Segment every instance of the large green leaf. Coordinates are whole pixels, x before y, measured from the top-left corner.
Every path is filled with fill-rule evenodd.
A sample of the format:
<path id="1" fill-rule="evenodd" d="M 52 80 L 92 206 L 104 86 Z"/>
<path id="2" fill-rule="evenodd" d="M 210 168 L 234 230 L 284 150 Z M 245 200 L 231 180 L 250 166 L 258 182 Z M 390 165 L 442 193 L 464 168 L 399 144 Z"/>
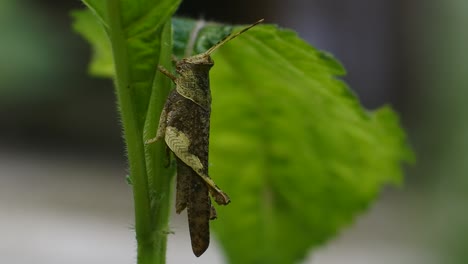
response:
<path id="1" fill-rule="evenodd" d="M 284 264 L 298 262 L 313 247 L 332 237 L 341 228 L 350 223 L 356 214 L 363 211 L 376 196 L 385 184 L 399 184 L 402 178 L 401 163 L 412 159 L 412 154 L 406 144 L 406 139 L 395 113 L 387 106 L 371 112 L 365 110 L 347 86 L 336 77 L 345 74 L 342 66 L 328 54 L 318 51 L 300 39 L 294 32 L 263 24 L 249 31 L 218 50 L 213 56 L 216 63 L 211 73 L 213 101 L 210 153 L 210 174 L 215 180 L 232 198 L 232 203 L 226 207 L 218 208 L 218 219 L 213 222 L 219 239 L 231 263 L 279 263 Z M 196 53 L 201 52 L 230 32 L 231 28 L 217 24 L 209 24 L 201 30 L 193 47 Z M 182 56 L 189 41 L 189 35 L 196 26 L 193 20 L 176 20 L 174 22 L 174 51 L 177 56 Z"/>
<path id="2" fill-rule="evenodd" d="M 304 257 L 312 247 L 318 245 L 334 235 L 342 227 L 351 222 L 356 214 L 363 211 L 376 196 L 385 183 L 398 184 L 402 181 L 401 162 L 410 160 L 412 155 L 406 144 L 405 136 L 399 125 L 398 118 L 388 106 L 372 112 L 366 111 L 346 85 L 335 77 L 345 74 L 342 66 L 328 54 L 318 51 L 303 41 L 293 32 L 267 25 L 255 28 L 222 47 L 213 56 L 215 63 L 211 76 L 213 99 L 210 157 L 210 173 L 216 181 L 233 199 L 229 206 L 218 209 L 218 220 L 214 221 L 214 226 L 231 263 L 294 263 Z"/>

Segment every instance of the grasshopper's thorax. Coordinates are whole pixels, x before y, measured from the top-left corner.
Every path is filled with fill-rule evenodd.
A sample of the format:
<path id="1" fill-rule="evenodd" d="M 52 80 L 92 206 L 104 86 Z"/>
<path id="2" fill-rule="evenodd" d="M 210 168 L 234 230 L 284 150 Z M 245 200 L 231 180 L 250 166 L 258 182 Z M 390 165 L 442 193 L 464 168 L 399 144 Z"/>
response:
<path id="1" fill-rule="evenodd" d="M 176 81 L 176 89 L 178 93 L 186 98 L 191 100 L 209 111 L 211 104 L 211 96 L 209 80 L 209 72 L 214 63 L 210 56 L 203 54 L 198 55 L 186 58 L 178 62 L 176 66 L 176 71 L 178 72 L 179 76 Z"/>

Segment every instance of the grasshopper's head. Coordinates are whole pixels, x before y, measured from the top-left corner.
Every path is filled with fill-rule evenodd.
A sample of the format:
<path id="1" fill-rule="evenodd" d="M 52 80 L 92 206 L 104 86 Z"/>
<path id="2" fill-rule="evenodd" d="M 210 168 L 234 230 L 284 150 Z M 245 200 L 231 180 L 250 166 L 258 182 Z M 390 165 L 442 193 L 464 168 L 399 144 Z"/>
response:
<path id="1" fill-rule="evenodd" d="M 184 63 L 192 64 L 201 65 L 212 67 L 214 65 L 214 61 L 211 59 L 210 54 L 203 53 L 201 54 L 196 55 L 183 59 Z"/>
<path id="2" fill-rule="evenodd" d="M 194 74 L 198 73 L 209 72 L 209 71 L 214 64 L 214 62 L 211 58 L 209 54 L 202 53 L 197 55 L 186 58 L 183 59 L 177 62 L 176 67 L 176 71 L 181 75 Z"/>
<path id="3" fill-rule="evenodd" d="M 211 94 L 209 82 L 209 71 L 214 64 L 209 55 L 204 54 L 200 54 L 186 58 L 185 58 L 177 62 L 176 66 L 176 70 L 179 75 L 176 81 L 175 79 L 177 92 L 184 97 L 191 100 L 202 107 L 208 110 L 210 109 L 211 101 Z"/>

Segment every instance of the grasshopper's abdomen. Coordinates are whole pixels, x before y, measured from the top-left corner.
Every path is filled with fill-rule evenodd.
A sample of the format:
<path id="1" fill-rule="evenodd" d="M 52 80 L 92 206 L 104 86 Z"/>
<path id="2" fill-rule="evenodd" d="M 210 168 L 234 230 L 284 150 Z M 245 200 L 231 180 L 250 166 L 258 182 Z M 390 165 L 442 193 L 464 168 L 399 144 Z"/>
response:
<path id="1" fill-rule="evenodd" d="M 209 195 L 208 187 L 201 177 L 199 177 L 192 169 L 190 179 L 189 198 L 187 206 L 189 229 L 191 239 L 191 243 L 193 252 L 197 257 L 203 254 L 209 246 L 210 238 L 209 222 L 211 219 L 211 201 Z"/>
<path id="2" fill-rule="evenodd" d="M 178 214 L 187 207 L 188 215 L 189 229 L 191 238 L 192 250 L 196 256 L 200 256 L 208 248 L 210 240 L 209 222 L 213 215 L 211 205 L 211 200 L 209 194 L 209 186 L 199 174 L 208 176 L 209 119 L 211 113 L 192 101 L 180 95 L 177 91 L 173 91 L 168 98 L 168 104 L 166 126 L 166 142 L 177 158 L 177 179 L 176 202 L 176 210 Z"/>

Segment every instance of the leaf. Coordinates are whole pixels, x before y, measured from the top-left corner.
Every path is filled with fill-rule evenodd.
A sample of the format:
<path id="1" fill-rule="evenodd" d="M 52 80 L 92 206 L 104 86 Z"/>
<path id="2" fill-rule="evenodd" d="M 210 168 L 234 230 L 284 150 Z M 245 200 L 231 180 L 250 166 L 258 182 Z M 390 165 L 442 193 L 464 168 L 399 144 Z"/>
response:
<path id="1" fill-rule="evenodd" d="M 133 91 L 135 104 L 140 126 L 142 128 L 146 117 L 147 108 L 156 72 L 159 59 L 159 52 L 161 48 L 161 36 L 164 23 L 168 20 L 179 4 L 181 0 L 137 1 L 125 1 L 121 0 L 122 20 L 122 27 L 125 31 L 127 52 L 128 56 L 129 75 L 131 76 L 130 85 Z M 108 31 L 108 15 L 105 6 L 105 1 L 97 0 L 86 0 L 85 3 L 90 9 L 90 11 L 75 11 L 73 15 L 75 19 L 74 28 L 94 45 L 94 54 L 90 68 L 91 73 L 102 77 L 107 76 L 113 76 L 113 67 L 107 67 L 113 62 L 109 39 L 104 33 Z M 90 12 L 94 13 L 96 19 L 91 19 Z M 101 28 L 95 27 L 99 20 L 101 24 Z"/>
<path id="2" fill-rule="evenodd" d="M 266 25 L 255 28 L 222 47 L 213 56 L 215 63 L 211 76 L 211 85 L 213 100 L 210 152 L 210 174 L 220 186 L 231 196 L 232 202 L 229 206 L 218 209 L 218 218 L 213 225 L 231 263 L 295 263 L 304 257 L 312 247 L 319 245 L 336 234 L 339 229 L 350 223 L 356 214 L 365 210 L 385 184 L 398 184 L 402 181 L 401 162 L 411 160 L 412 155 L 396 115 L 388 106 L 372 112 L 366 111 L 346 85 L 335 77 L 344 75 L 344 69 L 333 57 L 315 49 L 300 39 L 294 32 Z"/>
<path id="3" fill-rule="evenodd" d="M 210 22 L 208 23 L 202 20 L 196 20 L 185 18 L 174 18 L 172 21 L 175 32 L 174 39 L 174 45 L 173 52 L 176 57 L 183 58 L 192 55 L 201 53 L 214 45 L 232 32 L 233 26 Z"/>
<path id="4" fill-rule="evenodd" d="M 112 51 L 109 40 L 103 27 L 99 23 L 92 13 L 87 10 L 76 10 L 71 13 L 74 21 L 73 27 L 75 31 L 80 33 L 92 46 L 94 50 L 89 68 L 89 74 L 100 77 L 110 77 L 114 75 L 114 68 L 112 56 Z"/>

